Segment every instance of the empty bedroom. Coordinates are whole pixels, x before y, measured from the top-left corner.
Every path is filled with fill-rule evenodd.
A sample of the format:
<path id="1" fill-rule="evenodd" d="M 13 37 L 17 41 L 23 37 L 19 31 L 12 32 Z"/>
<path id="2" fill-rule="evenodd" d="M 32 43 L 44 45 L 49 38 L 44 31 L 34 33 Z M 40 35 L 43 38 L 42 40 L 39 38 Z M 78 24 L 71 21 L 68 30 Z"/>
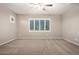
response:
<path id="1" fill-rule="evenodd" d="M 46 3 L 0 3 L 0 55 L 78 55 L 79 53 L 79 3 L 51 3 L 53 4 L 49 3 L 48 4 Z"/>

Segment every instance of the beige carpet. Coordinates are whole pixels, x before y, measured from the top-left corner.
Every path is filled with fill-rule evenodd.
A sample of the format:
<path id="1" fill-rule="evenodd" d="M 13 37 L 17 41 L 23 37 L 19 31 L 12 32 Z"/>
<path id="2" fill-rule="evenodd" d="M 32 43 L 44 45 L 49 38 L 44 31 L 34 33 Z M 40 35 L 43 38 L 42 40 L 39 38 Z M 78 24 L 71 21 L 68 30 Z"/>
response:
<path id="1" fill-rule="evenodd" d="M 50 40 L 24 40 L 18 39 L 16 40 L 15 40 L 7 44 L 0 46 L 0 53 L 1 55 L 5 54 L 3 55 L 8 54 L 14 54 L 12 55 L 16 54 L 14 55 L 18 54 L 22 54 L 25 55 L 23 54 L 28 55 L 67 55 L 71 54 L 69 55 L 74 54 L 79 54 L 79 47 L 64 40 L 54 40 L 56 39 L 52 40 L 54 39 Z"/>

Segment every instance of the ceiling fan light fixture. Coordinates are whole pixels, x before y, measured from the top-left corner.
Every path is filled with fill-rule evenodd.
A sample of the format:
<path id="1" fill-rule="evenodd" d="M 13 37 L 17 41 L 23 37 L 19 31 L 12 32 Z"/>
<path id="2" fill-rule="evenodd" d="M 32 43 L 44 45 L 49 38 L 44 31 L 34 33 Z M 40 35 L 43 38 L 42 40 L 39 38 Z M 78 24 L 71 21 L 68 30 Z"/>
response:
<path id="1" fill-rule="evenodd" d="M 43 8 L 42 10 L 45 11 L 47 9 Z"/>

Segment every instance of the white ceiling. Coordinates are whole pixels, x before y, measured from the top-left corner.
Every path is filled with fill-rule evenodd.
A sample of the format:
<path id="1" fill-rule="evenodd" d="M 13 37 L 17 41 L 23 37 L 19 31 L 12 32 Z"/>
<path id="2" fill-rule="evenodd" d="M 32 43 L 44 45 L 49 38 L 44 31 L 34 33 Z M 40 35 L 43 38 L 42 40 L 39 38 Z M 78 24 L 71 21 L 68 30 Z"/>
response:
<path id="1" fill-rule="evenodd" d="M 32 4 L 26 3 L 7 3 L 9 4 L 5 4 L 5 5 L 17 14 L 62 14 L 69 9 L 71 4 L 69 3 L 54 3 L 52 7 L 42 6 Z M 45 10 L 42 9 L 45 8 Z"/>

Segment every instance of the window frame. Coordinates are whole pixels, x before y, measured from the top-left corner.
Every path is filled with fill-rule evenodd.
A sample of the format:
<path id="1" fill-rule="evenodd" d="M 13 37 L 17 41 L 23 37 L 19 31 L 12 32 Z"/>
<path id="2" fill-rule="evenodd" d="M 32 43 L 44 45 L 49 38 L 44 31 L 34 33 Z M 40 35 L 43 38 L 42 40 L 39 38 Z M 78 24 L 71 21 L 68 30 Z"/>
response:
<path id="1" fill-rule="evenodd" d="M 28 26 L 29 28 L 29 32 L 51 32 L 51 19 L 49 18 L 29 18 Z M 45 20 L 49 20 L 49 30 L 45 30 L 45 28 L 46 22 L 44 21 L 44 30 L 40 30 L 40 20 Z M 39 30 L 35 30 L 35 20 L 39 20 Z M 30 21 L 33 20 L 34 20 L 34 30 L 30 30 Z"/>

